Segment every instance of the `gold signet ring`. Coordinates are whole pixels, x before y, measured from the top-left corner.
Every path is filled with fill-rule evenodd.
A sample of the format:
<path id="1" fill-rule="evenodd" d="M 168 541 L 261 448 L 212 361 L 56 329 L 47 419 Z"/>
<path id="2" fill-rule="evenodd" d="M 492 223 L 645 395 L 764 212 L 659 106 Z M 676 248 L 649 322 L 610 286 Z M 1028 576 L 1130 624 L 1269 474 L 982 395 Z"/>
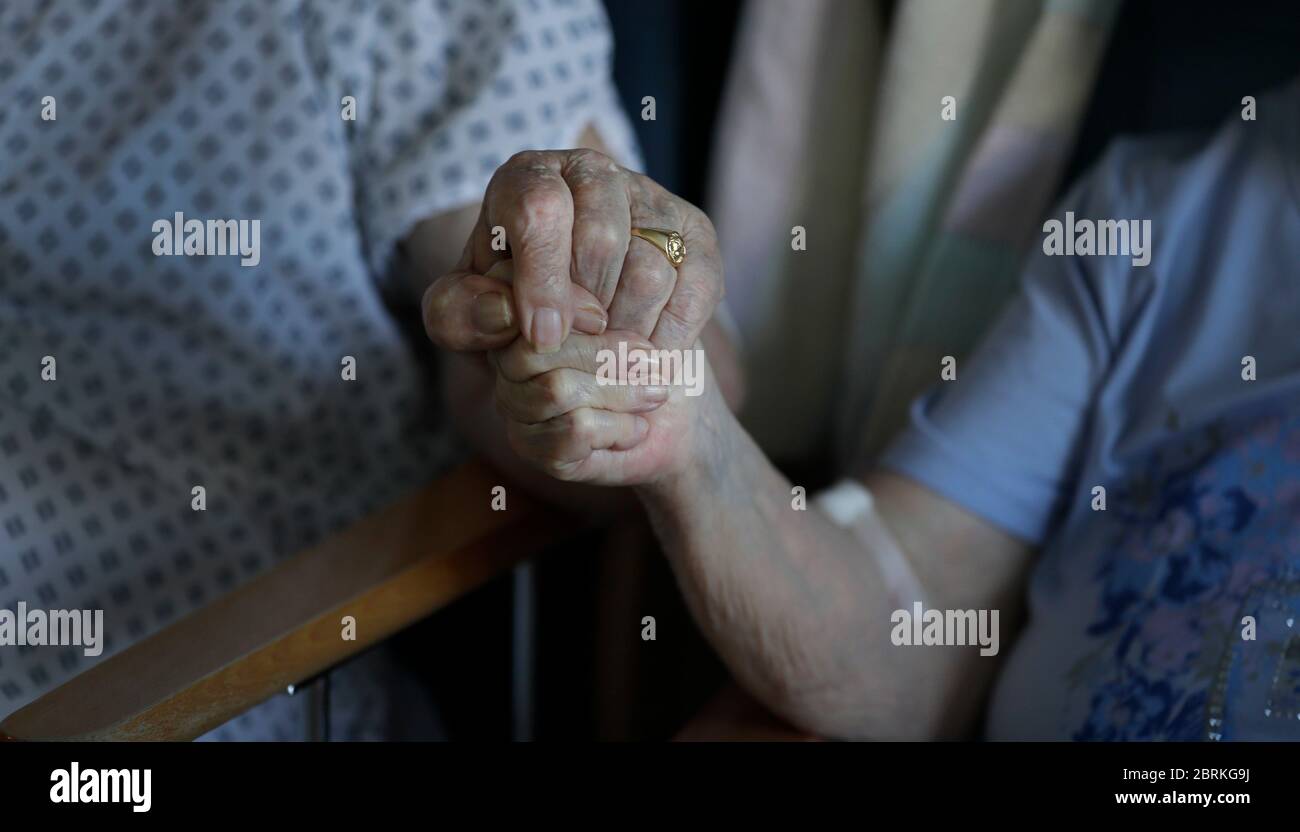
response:
<path id="1" fill-rule="evenodd" d="M 644 240 L 659 248 L 674 267 L 679 267 L 684 261 L 686 255 L 684 241 L 682 237 L 678 232 L 666 229 L 646 228 L 635 228 L 631 228 L 631 234 Z"/>

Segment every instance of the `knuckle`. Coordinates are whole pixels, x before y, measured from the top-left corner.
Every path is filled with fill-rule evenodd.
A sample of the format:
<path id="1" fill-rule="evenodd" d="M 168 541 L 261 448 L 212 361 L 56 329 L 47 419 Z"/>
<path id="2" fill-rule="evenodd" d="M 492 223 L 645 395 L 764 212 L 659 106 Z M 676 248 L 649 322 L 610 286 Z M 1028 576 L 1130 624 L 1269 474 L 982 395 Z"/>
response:
<path id="1" fill-rule="evenodd" d="M 626 189 L 630 173 L 604 152 L 589 148 L 579 148 L 571 152 L 565 167 L 565 179 L 572 177 L 579 181 L 608 183 L 622 190 Z"/>
<path id="2" fill-rule="evenodd" d="M 569 161 L 571 165 L 582 167 L 599 168 L 607 168 L 612 160 L 606 154 L 591 148 L 577 148 L 569 152 Z"/>
<path id="3" fill-rule="evenodd" d="M 563 222 L 571 209 L 569 195 L 561 189 L 549 186 L 544 187 L 533 186 L 524 188 L 517 198 L 517 215 L 521 235 L 525 241 L 532 239 Z"/>
<path id="4" fill-rule="evenodd" d="M 703 286 L 681 287 L 662 312 L 661 320 L 670 321 L 674 331 L 673 338 L 695 338 L 710 318 L 716 306 L 713 290 Z"/>
<path id="5" fill-rule="evenodd" d="M 704 249 L 700 253 L 708 257 L 711 263 L 720 260 L 720 245 L 716 229 L 708 214 L 694 206 L 690 206 L 690 218 L 687 226 L 690 230 L 691 236 L 698 241 L 696 247 Z"/>
<path id="6" fill-rule="evenodd" d="M 621 259 L 626 250 L 628 234 L 613 222 L 585 221 L 579 232 L 579 246 L 575 254 L 598 262 Z"/>
<path id="7" fill-rule="evenodd" d="M 618 332 L 611 334 L 600 346 L 617 355 L 620 349 L 625 349 L 629 356 L 638 356 L 643 353 L 651 353 L 656 347 L 646 338 L 636 333 L 628 332 Z"/>
<path id="8" fill-rule="evenodd" d="M 672 268 L 666 261 L 662 263 L 650 260 L 644 264 L 626 270 L 620 284 L 633 300 L 644 301 L 661 300 L 670 290 L 676 278 Z M 661 255 L 656 255 L 660 261 L 665 259 Z"/>
<path id="9" fill-rule="evenodd" d="M 598 427 L 597 418 L 591 410 L 586 408 L 581 408 L 566 415 L 569 425 L 568 433 L 571 439 L 583 447 L 589 447 L 596 434 Z"/>
<path id="10" fill-rule="evenodd" d="M 680 302 L 674 311 L 679 317 L 692 324 L 700 324 L 711 316 L 715 305 L 713 289 L 704 287 L 688 287 L 683 290 Z"/>
<path id="11" fill-rule="evenodd" d="M 551 410 L 563 407 L 568 396 L 567 385 L 561 373 L 554 371 L 539 376 L 534 382 L 538 396 L 539 402 L 544 408 Z"/>
<path id="12" fill-rule="evenodd" d="M 505 170 L 528 169 L 543 165 L 543 155 L 540 151 L 529 149 L 514 152 L 498 170 Z"/>
<path id="13" fill-rule="evenodd" d="M 491 196 L 509 188 L 511 183 L 521 172 L 534 168 L 540 163 L 537 151 L 525 150 L 513 154 L 494 171 L 485 190 L 485 204 L 491 203 Z"/>
<path id="14" fill-rule="evenodd" d="M 682 314 L 679 307 L 675 308 L 670 305 L 664 309 L 661 316 L 660 325 L 669 341 L 674 346 L 684 346 L 681 342 L 696 328 L 694 320 L 689 319 Z"/>
<path id="15" fill-rule="evenodd" d="M 688 204 L 661 188 L 658 196 L 654 201 L 656 213 L 661 215 L 668 219 L 672 228 L 680 229 L 685 228 L 686 213 L 683 206 L 688 206 Z"/>
<path id="16" fill-rule="evenodd" d="M 686 302 L 681 304 L 681 309 L 676 309 L 675 314 L 686 328 L 697 331 L 708 319 L 714 310 L 714 304 L 709 303 L 695 295 L 688 295 Z"/>
<path id="17" fill-rule="evenodd" d="M 709 242 L 716 242 L 716 230 L 710 218 L 706 212 L 692 204 L 686 203 L 686 210 L 687 216 L 692 223 L 706 239 Z"/>

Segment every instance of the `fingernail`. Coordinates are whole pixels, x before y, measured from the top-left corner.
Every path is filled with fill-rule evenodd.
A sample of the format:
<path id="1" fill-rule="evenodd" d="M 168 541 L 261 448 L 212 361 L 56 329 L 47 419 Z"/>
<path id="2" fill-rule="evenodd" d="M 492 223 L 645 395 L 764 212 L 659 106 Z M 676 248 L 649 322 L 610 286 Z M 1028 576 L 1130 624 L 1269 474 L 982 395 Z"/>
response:
<path id="1" fill-rule="evenodd" d="M 664 401 L 670 396 L 670 387 L 662 385 L 652 385 L 641 388 L 642 394 L 646 399 L 654 401 Z"/>
<path id="2" fill-rule="evenodd" d="M 475 297 L 472 312 L 472 321 L 477 331 L 483 334 L 490 335 L 499 333 L 509 328 L 513 323 L 510 305 L 504 295 L 494 292 L 486 292 Z"/>
<path id="3" fill-rule="evenodd" d="M 604 309 L 596 305 L 584 305 L 575 312 L 575 325 L 585 333 L 598 335 L 604 332 L 608 324 L 607 314 Z"/>
<path id="4" fill-rule="evenodd" d="M 540 353 L 550 353 L 559 349 L 562 338 L 562 319 L 558 310 L 546 306 L 537 310 L 534 314 L 532 328 L 532 341 L 535 350 Z"/>
<path id="5" fill-rule="evenodd" d="M 635 441 L 639 443 L 645 438 L 649 431 L 650 425 L 648 420 L 640 416 L 636 416 Z"/>

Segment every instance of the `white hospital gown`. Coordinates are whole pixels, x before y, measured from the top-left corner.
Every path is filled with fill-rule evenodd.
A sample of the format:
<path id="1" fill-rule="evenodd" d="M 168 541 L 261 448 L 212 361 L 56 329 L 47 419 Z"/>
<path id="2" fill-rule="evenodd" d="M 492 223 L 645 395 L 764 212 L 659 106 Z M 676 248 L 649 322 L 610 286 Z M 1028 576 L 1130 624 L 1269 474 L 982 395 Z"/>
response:
<path id="1" fill-rule="evenodd" d="M 478 200 L 494 168 L 521 148 L 572 146 L 585 125 L 594 124 L 622 160 L 635 159 L 630 131 L 608 82 L 612 44 L 603 12 L 595 0 L 423 0 L 408 2 L 145 2 L 141 0 L 10 0 L 0 5 L 0 609 L 104 609 L 107 657 L 199 608 L 324 536 L 437 476 L 457 451 L 445 438 L 430 383 L 382 299 L 396 242 L 421 218 Z M 239 255 L 157 256 L 153 224 L 178 212 L 187 218 L 260 220 L 260 263 L 242 267 Z M 82 672 L 92 662 L 76 647 L 0 647 L 0 716 Z M 206 490 L 206 511 L 192 510 L 194 487 Z M 355 98 L 355 121 L 344 120 L 345 95 Z M 354 382 L 341 373 L 347 355 L 356 360 Z M 267 733 L 246 718 L 244 736 Z"/>

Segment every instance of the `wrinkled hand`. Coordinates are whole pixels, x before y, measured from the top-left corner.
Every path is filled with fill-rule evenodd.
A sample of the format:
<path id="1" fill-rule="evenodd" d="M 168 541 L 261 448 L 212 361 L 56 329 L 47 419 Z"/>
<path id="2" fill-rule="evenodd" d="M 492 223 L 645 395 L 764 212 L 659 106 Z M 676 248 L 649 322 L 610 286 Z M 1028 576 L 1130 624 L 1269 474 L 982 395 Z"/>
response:
<path id="1" fill-rule="evenodd" d="M 598 385 L 598 351 L 626 342 L 630 349 L 692 350 L 723 294 L 721 258 L 712 224 L 702 212 L 645 177 L 622 168 L 598 151 L 573 150 L 519 153 L 494 174 L 458 267 L 428 288 L 423 303 L 425 328 L 433 342 L 456 353 L 488 353 L 496 373 L 495 403 L 504 420 L 508 442 L 522 460 L 558 479 L 606 484 L 645 483 L 680 468 L 693 435 L 698 402 L 679 387 L 657 389 L 641 385 Z M 656 246 L 629 233 L 632 227 L 676 229 L 685 241 L 686 260 L 676 269 Z M 715 386 L 707 366 L 700 366 L 704 385 Z"/>
<path id="2" fill-rule="evenodd" d="M 644 176 L 624 169 L 596 150 L 579 150 L 529 151 L 516 154 L 497 170 L 488 186 L 477 221 L 457 268 L 433 283 L 423 298 L 424 323 L 430 338 L 445 349 L 474 352 L 505 347 L 519 334 L 538 352 L 556 351 L 573 329 L 597 335 L 604 327 L 636 333 L 667 349 L 693 346 L 723 294 L 721 261 L 712 224 L 701 211 Z M 686 244 L 686 261 L 675 270 L 658 248 L 629 234 L 633 226 L 678 230 Z M 502 275 L 501 261 L 512 261 L 513 275 Z M 493 249 L 494 238 L 505 243 L 504 250 Z"/>
<path id="3" fill-rule="evenodd" d="M 701 362 L 692 368 L 699 373 L 699 396 L 686 395 L 690 388 L 682 384 L 664 385 L 628 384 L 625 374 L 612 377 L 621 383 L 606 383 L 612 374 L 600 372 L 610 356 L 620 354 L 620 344 L 627 353 L 651 355 L 655 345 L 635 333 L 611 330 L 597 336 L 574 333 L 556 352 L 543 354 L 532 350 L 522 338 L 508 348 L 490 353 L 490 362 L 497 372 L 495 401 L 504 419 L 510 447 L 527 463 L 557 479 L 605 485 L 643 485 L 683 471 L 695 455 L 708 406 L 717 404 L 721 398 L 702 350 L 694 354 Z"/>

